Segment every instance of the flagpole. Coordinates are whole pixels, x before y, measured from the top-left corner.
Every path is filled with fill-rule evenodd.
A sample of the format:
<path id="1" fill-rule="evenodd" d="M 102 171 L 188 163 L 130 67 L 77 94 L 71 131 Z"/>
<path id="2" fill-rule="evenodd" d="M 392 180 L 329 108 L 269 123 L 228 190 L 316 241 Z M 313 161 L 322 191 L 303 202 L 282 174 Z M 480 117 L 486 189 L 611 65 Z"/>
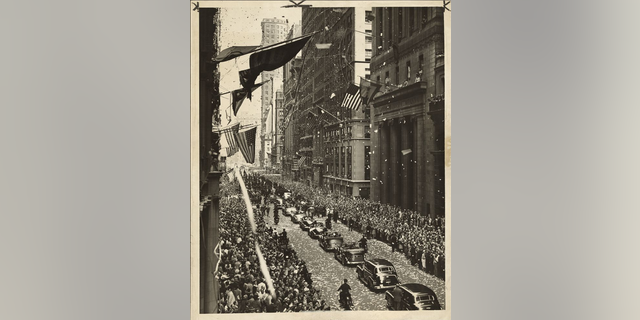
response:
<path id="1" fill-rule="evenodd" d="M 232 92 L 240 90 L 245 90 L 242 88 L 234 90 L 233 90 L 217 94 L 220 96 L 226 94 L 232 93 Z M 258 86 L 262 85 L 267 82 L 270 81 L 274 80 L 273 79 L 269 79 L 271 80 L 264 81 L 261 83 L 255 85 L 253 86 Z"/>

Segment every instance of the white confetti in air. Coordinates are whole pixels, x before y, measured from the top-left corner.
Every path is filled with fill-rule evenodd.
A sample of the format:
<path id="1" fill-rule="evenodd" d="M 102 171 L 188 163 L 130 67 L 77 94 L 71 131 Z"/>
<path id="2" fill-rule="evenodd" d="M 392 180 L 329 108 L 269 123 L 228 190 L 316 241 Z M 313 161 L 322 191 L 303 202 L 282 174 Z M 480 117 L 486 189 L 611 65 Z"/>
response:
<path id="1" fill-rule="evenodd" d="M 256 234 L 257 233 L 257 229 L 255 221 L 254 214 L 247 190 L 244 182 L 242 176 L 238 167 L 235 168 L 236 177 L 240 185 L 247 211 L 249 220 L 251 227 L 253 233 Z"/>
<path id="2" fill-rule="evenodd" d="M 271 274 L 269 274 L 269 268 L 267 267 L 267 263 L 264 259 L 264 256 L 262 256 L 262 251 L 260 251 L 260 245 L 259 247 L 257 240 L 256 243 L 256 254 L 258 257 L 258 261 L 260 261 L 260 271 L 262 271 L 262 275 L 264 276 L 264 279 L 267 283 L 267 288 L 269 288 L 269 291 L 274 298 L 276 297 L 276 290 L 273 286 L 273 281 L 271 278 Z"/>
<path id="3" fill-rule="evenodd" d="M 219 267 L 219 265 L 221 261 L 222 253 L 222 249 L 220 245 L 220 242 L 218 242 L 218 243 L 214 249 L 213 252 L 216 256 L 217 260 L 216 266 L 214 271 L 214 275 L 217 275 Z"/>
<path id="4" fill-rule="evenodd" d="M 330 97 L 330 99 L 332 99 L 337 95 L 334 93 L 332 93 Z"/>

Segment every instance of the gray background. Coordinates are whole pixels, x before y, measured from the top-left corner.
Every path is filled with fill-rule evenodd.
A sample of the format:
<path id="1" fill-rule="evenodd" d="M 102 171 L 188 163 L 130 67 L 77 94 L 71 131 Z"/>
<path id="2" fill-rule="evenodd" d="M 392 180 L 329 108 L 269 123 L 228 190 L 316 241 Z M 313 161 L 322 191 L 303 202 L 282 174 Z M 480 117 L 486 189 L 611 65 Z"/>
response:
<path id="1" fill-rule="evenodd" d="M 99 2 L 61 0 L 53 1 L 0 1 L 0 135 L 1 145 L 0 186 L 0 319 L 187 319 L 189 315 L 189 67 L 189 1 L 116 1 Z M 638 251 L 638 203 L 639 154 L 638 43 L 637 1 L 562 1 L 544 2 L 455 0 L 452 7 L 452 169 L 452 307 L 454 319 L 637 319 Z"/>

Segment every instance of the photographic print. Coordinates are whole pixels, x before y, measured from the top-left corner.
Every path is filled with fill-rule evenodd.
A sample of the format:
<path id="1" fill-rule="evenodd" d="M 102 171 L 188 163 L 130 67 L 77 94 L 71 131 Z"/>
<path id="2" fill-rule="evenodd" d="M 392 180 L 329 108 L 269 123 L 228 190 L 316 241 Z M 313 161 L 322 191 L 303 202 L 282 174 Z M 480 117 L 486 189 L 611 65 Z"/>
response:
<path id="1" fill-rule="evenodd" d="M 450 10 L 450 2 L 414 1 L 401 2 L 361 1 L 340 2 L 304 1 L 191 1 L 192 92 L 191 177 L 192 318 L 238 314 L 254 317 L 302 312 L 306 316 L 333 318 L 355 314 L 388 318 L 450 319 Z"/>

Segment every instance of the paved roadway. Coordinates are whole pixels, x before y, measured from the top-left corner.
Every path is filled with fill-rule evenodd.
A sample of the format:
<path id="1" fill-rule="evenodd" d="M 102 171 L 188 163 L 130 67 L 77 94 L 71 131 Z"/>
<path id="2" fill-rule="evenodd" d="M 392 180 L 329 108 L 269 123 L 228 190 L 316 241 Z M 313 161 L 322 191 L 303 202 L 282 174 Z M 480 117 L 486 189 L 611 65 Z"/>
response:
<path id="1" fill-rule="evenodd" d="M 268 217 L 264 217 L 268 224 L 275 227 L 279 233 L 285 228 L 292 245 L 299 257 L 305 261 L 308 269 L 312 274 L 313 286 L 321 290 L 322 298 L 330 305 L 332 310 L 340 310 L 337 290 L 345 278 L 352 289 L 351 292 L 355 310 L 386 310 L 385 296 L 384 291 L 376 292 L 371 291 L 361 282 L 357 278 L 355 267 L 342 266 L 334 257 L 332 252 L 325 252 L 319 245 L 318 241 L 309 237 L 306 231 L 304 231 L 287 216 L 281 215 L 278 226 L 273 226 L 273 205 Z M 368 240 L 368 252 L 364 258 L 383 258 L 392 262 L 397 271 L 400 282 L 405 283 L 415 282 L 423 284 L 434 290 L 441 305 L 445 308 L 445 290 L 443 281 L 424 272 L 415 266 L 411 266 L 405 256 L 397 252 L 392 253 L 390 246 L 377 240 Z M 358 241 L 363 235 L 355 231 L 349 231 L 347 227 L 339 223 L 332 223 L 332 231 L 337 231 L 342 234 L 345 242 Z"/>

